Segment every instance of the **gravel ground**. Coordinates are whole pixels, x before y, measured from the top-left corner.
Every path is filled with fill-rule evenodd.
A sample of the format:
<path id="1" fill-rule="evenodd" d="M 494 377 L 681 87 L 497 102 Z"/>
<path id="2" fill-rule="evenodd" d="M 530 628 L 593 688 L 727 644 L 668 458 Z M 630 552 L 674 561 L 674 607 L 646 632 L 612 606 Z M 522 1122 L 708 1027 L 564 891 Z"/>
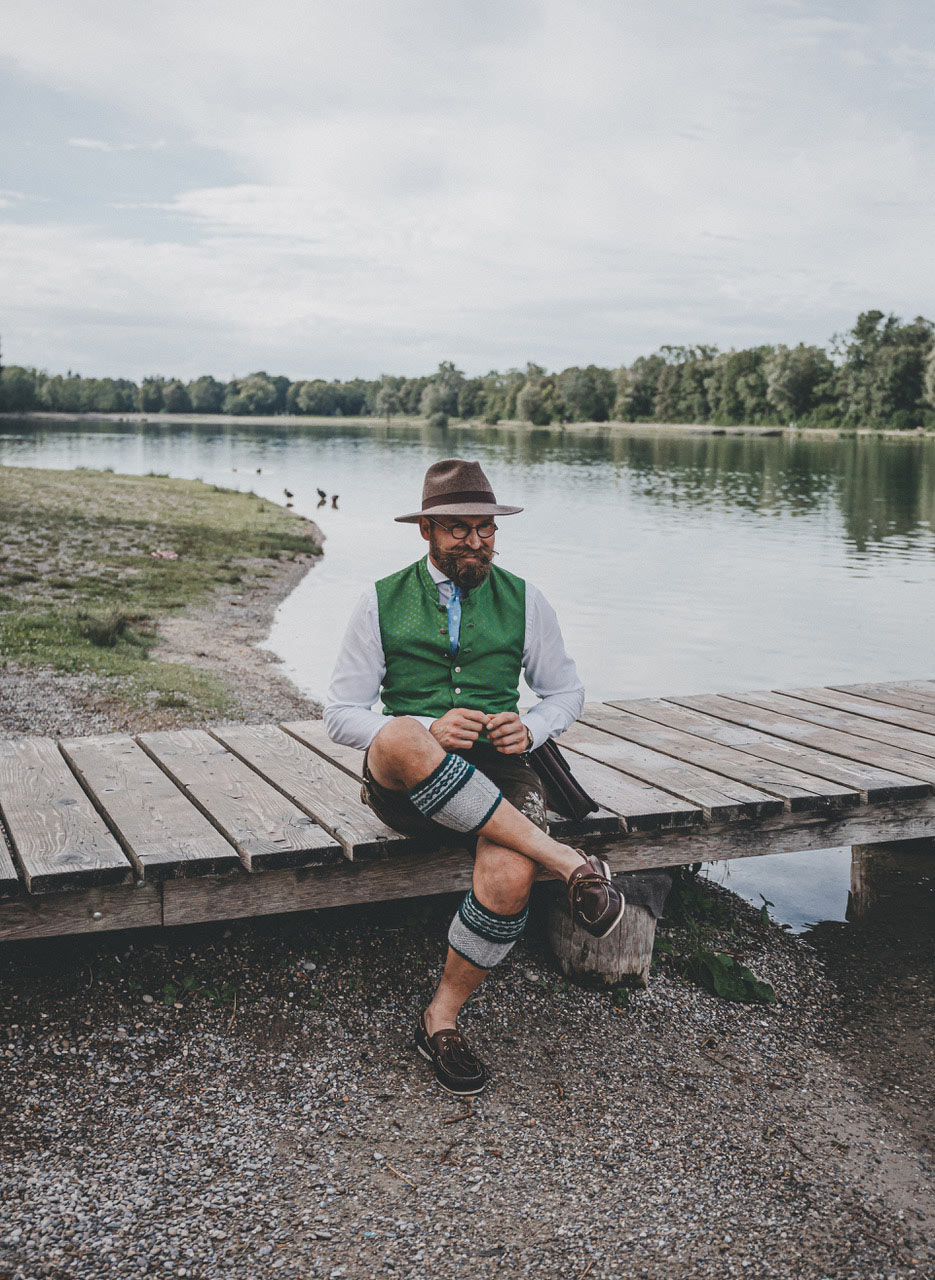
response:
<path id="1" fill-rule="evenodd" d="M 693 985 L 668 958 L 645 992 L 595 992 L 568 985 L 554 967 L 541 933 L 542 901 L 528 934 L 466 1010 L 462 1025 L 493 1070 L 491 1087 L 471 1104 L 448 1098 L 410 1046 L 412 1027 L 436 980 L 455 899 L 445 898 L 177 929 L 4 945 L 0 954 L 0 1280 L 46 1277 L 102 1280 L 149 1275 L 236 1278 L 557 1276 L 577 1280 L 629 1277 L 786 1277 L 802 1280 L 884 1280 L 935 1276 L 931 1055 L 935 975 L 929 911 L 901 933 L 902 915 L 864 929 L 823 925 L 808 942 L 790 937 L 724 890 L 712 888 L 734 919 L 724 941 L 779 993 L 776 1007 L 729 1004 Z M 242 681 L 245 718 L 271 720 L 315 711 L 252 648 L 289 583 L 280 580 L 183 620 L 166 641 L 181 660 L 196 659 Z M 0 672 L 0 732 L 84 733 L 150 726 L 113 723 L 105 692 L 82 679 L 7 670 Z M 678 948 L 688 935 L 672 924 L 664 929 Z"/>
<path id="2" fill-rule="evenodd" d="M 491 1088 L 470 1105 L 445 1096 L 409 1045 L 413 1022 L 434 983 L 455 898 L 184 929 L 9 945 L 0 953 L 2 1116 L 0 1275 L 11 1277 L 299 1277 L 552 1275 L 573 1277 L 718 1276 L 899 1278 L 934 1274 L 933 1182 L 925 1149 L 875 1096 L 841 1053 L 846 1004 L 816 953 L 734 900 L 735 945 L 781 997 L 777 1007 L 728 1004 L 666 970 L 627 998 L 568 986 L 556 973 L 536 924 L 466 1012 L 463 1025 L 493 1069 Z"/>

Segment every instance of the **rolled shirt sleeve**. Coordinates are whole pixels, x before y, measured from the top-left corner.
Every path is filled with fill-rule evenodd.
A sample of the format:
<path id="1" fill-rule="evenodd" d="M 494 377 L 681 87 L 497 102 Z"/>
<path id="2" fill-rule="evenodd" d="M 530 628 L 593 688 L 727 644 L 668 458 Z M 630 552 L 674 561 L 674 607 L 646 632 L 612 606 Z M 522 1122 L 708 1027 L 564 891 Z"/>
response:
<path id="1" fill-rule="evenodd" d="M 574 662 L 567 653 L 555 611 L 538 589 L 526 582 L 526 631 L 523 665 L 526 682 L 540 701 L 521 717 L 533 735 L 532 750 L 542 745 L 550 738 L 560 735 L 576 720 L 584 704 L 584 687 L 578 675 Z"/>

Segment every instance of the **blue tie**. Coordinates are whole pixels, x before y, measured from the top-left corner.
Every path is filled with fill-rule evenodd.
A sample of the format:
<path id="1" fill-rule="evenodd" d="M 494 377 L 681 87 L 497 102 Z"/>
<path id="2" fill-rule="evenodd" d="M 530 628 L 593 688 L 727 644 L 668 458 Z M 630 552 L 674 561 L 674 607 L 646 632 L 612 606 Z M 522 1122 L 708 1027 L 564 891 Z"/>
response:
<path id="1" fill-rule="evenodd" d="M 450 595 L 446 605 L 448 621 L 449 647 L 452 655 L 456 653 L 459 647 L 460 630 L 462 607 L 462 598 L 459 586 L 452 582 Z"/>

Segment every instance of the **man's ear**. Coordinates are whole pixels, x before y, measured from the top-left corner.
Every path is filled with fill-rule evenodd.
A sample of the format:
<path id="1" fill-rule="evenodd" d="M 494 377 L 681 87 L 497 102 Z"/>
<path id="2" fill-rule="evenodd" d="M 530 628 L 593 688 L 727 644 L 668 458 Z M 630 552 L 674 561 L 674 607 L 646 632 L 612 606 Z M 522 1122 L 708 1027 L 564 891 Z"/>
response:
<path id="1" fill-rule="evenodd" d="M 430 541 L 431 531 L 431 526 L 429 520 L 424 517 L 420 517 L 419 524 L 420 533 L 424 540 Z"/>

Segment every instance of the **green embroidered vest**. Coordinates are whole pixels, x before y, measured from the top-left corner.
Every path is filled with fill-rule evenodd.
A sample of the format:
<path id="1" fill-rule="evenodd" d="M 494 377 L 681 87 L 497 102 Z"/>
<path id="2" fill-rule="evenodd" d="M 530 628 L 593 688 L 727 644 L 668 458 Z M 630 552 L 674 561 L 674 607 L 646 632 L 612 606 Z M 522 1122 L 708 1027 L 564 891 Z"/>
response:
<path id="1" fill-rule="evenodd" d="M 376 582 L 380 629 L 386 661 L 382 698 L 386 714 L 441 716 L 455 706 L 493 713 L 517 710 L 519 681 L 525 637 L 525 581 L 498 567 L 492 567 L 488 578 L 463 599 L 459 650 L 450 654 L 446 608 L 439 603 L 438 588 L 423 559 Z"/>

